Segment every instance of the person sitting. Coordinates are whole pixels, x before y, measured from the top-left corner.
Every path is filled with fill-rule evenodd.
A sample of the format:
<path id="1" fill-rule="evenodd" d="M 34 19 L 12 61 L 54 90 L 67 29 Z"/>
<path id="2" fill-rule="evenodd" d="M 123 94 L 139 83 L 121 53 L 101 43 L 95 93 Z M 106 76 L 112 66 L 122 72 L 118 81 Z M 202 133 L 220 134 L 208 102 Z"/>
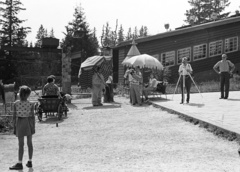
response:
<path id="1" fill-rule="evenodd" d="M 47 81 L 48 83 L 44 86 L 43 91 L 42 97 L 47 98 L 58 98 L 60 95 L 59 89 L 57 85 L 55 84 L 54 83 L 54 78 L 51 76 L 50 75 L 47 79 Z"/>
<path id="2" fill-rule="evenodd" d="M 155 91 L 157 87 L 158 82 L 152 73 L 150 75 L 149 82 L 147 86 L 143 88 L 143 94 L 145 97 L 145 101 L 149 101 L 148 96 L 149 92 L 151 91 Z"/>

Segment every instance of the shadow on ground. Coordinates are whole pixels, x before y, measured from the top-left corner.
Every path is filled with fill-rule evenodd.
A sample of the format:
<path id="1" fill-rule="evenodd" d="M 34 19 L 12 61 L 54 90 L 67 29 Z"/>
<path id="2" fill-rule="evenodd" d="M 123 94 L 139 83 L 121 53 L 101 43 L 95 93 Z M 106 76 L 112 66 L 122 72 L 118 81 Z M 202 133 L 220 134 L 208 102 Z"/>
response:
<path id="1" fill-rule="evenodd" d="M 87 110 L 96 109 L 106 109 L 117 108 L 121 108 L 121 104 L 118 104 L 114 105 L 116 104 L 112 104 L 110 105 L 96 106 L 84 107 L 83 109 Z"/>
<path id="2" fill-rule="evenodd" d="M 77 106 L 71 103 L 67 104 L 68 108 L 76 110 L 77 108 L 78 110 Z M 80 102 L 79 104 L 81 104 Z"/>
<path id="3" fill-rule="evenodd" d="M 240 99 L 230 99 L 232 98 L 226 100 L 233 101 L 240 101 Z"/>
<path id="4" fill-rule="evenodd" d="M 44 115 L 43 118 L 41 122 L 38 123 L 43 124 L 53 124 L 65 122 L 63 121 L 69 117 L 67 117 L 63 116 L 61 120 L 59 120 L 57 116 L 48 116 L 47 119 Z"/>
<path id="5" fill-rule="evenodd" d="M 186 105 L 193 106 L 200 108 L 204 106 L 204 104 L 196 103 L 190 103 Z"/>
<path id="6" fill-rule="evenodd" d="M 171 99 L 161 98 L 149 98 L 149 100 L 153 102 L 157 102 L 161 101 L 162 102 L 173 101 Z"/>

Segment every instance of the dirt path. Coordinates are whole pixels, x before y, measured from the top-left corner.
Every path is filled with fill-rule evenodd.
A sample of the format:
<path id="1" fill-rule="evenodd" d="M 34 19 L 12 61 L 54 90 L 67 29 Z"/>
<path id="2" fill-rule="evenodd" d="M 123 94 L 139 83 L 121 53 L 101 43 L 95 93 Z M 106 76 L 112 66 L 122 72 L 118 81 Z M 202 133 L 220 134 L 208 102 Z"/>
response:
<path id="1" fill-rule="evenodd" d="M 92 107 L 90 103 L 90 99 L 84 99 L 74 100 L 70 110 L 69 116 L 56 126 L 56 122 L 55 118 L 49 118 L 44 122 L 36 124 L 36 133 L 33 138 L 34 150 L 33 164 L 34 168 L 30 170 L 25 166 L 23 172 L 33 171 L 38 172 L 114 172 L 118 171 L 139 172 L 148 171 L 165 172 L 240 172 L 240 159 L 237 153 L 238 146 L 236 142 L 232 142 L 219 138 L 199 127 L 181 120 L 176 116 L 162 111 L 151 106 L 135 107 L 130 106 L 127 99 L 123 98 L 114 98 L 120 104 L 106 104 L 102 107 Z M 0 135 L 0 172 L 8 171 L 8 167 L 17 161 L 17 138 L 12 135 Z M 28 159 L 27 154 L 27 148 L 25 143 L 24 165 Z"/>

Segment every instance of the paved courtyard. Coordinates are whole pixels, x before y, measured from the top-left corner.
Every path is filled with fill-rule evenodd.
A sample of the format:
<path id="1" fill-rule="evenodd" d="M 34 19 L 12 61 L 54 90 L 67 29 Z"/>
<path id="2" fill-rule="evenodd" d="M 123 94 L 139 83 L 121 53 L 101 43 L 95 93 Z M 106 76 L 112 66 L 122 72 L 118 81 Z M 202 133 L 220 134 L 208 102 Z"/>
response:
<path id="1" fill-rule="evenodd" d="M 190 104 L 180 104 L 181 96 L 180 94 L 171 95 L 167 95 L 167 100 L 163 98 L 166 96 L 162 96 L 162 99 L 152 99 L 153 103 L 160 106 L 186 115 L 214 125 L 222 128 L 231 132 L 236 133 L 240 135 L 240 116 L 239 112 L 240 102 L 240 91 L 234 91 L 229 93 L 229 99 L 219 99 L 220 95 L 220 92 L 206 93 L 195 93 L 190 95 Z"/>

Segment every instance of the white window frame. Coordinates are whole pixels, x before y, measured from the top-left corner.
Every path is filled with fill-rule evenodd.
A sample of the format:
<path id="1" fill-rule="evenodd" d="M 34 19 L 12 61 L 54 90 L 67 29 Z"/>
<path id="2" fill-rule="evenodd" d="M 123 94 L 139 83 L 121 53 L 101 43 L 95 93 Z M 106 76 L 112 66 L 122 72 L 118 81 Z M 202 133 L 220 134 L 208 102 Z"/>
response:
<path id="1" fill-rule="evenodd" d="M 207 44 L 205 43 L 203 44 L 201 44 L 193 46 L 193 61 L 201 60 L 206 58 L 207 56 Z M 206 48 L 205 53 L 205 57 L 203 57 L 195 59 L 195 55 L 197 54 L 195 54 L 197 50 L 195 48 L 203 46 L 204 47 L 205 45 Z M 202 53 L 203 49 L 204 48 L 200 49 Z M 199 50 L 199 49 L 198 48 L 198 50 Z"/>
<path id="2" fill-rule="evenodd" d="M 189 50 L 189 54 L 188 52 L 189 56 L 188 58 L 185 54 L 183 57 L 180 58 L 187 57 L 187 61 L 190 62 L 191 60 L 191 47 L 185 47 L 187 48 L 178 49 L 177 52 L 177 64 L 181 64 L 182 61 L 183 60 L 179 59 L 179 51 L 185 50 Z"/>
<path id="3" fill-rule="evenodd" d="M 208 50 L 209 54 L 209 57 L 212 57 L 220 55 L 223 53 L 223 41 L 222 40 L 219 40 L 211 42 L 209 44 L 209 52 Z M 217 53 L 212 55 L 210 54 L 212 46 L 211 48 L 211 44 L 217 43 L 218 42 L 222 43 L 221 44 L 221 51 L 219 54 L 217 50 L 216 49 L 217 52 Z M 216 48 L 216 44 L 215 47 Z"/>
<path id="4" fill-rule="evenodd" d="M 161 62 L 164 67 L 168 67 L 176 65 L 175 64 L 175 55 L 176 57 L 175 51 L 170 51 L 162 53 L 161 54 Z M 163 63 L 163 57 L 164 53 L 166 55 L 167 54 L 172 55 L 173 54 L 174 55 L 173 60 L 173 64 L 169 65 L 166 66 L 165 64 L 167 63 Z M 165 56 L 165 60 L 166 62 L 166 58 L 172 57 L 170 56 Z"/>
<path id="5" fill-rule="evenodd" d="M 231 53 L 232 52 L 238 51 L 238 36 L 235 36 L 235 37 L 226 38 L 224 42 L 224 51 L 225 53 Z M 237 48 L 231 51 L 226 51 L 226 47 L 228 46 L 226 45 L 227 43 L 226 44 L 227 40 L 233 39 L 234 40 L 235 38 L 237 39 L 236 41 L 236 45 L 235 44 L 232 45 Z M 229 41 L 229 44 L 230 44 L 230 41 Z M 234 42 L 233 42 L 234 43 Z"/>

